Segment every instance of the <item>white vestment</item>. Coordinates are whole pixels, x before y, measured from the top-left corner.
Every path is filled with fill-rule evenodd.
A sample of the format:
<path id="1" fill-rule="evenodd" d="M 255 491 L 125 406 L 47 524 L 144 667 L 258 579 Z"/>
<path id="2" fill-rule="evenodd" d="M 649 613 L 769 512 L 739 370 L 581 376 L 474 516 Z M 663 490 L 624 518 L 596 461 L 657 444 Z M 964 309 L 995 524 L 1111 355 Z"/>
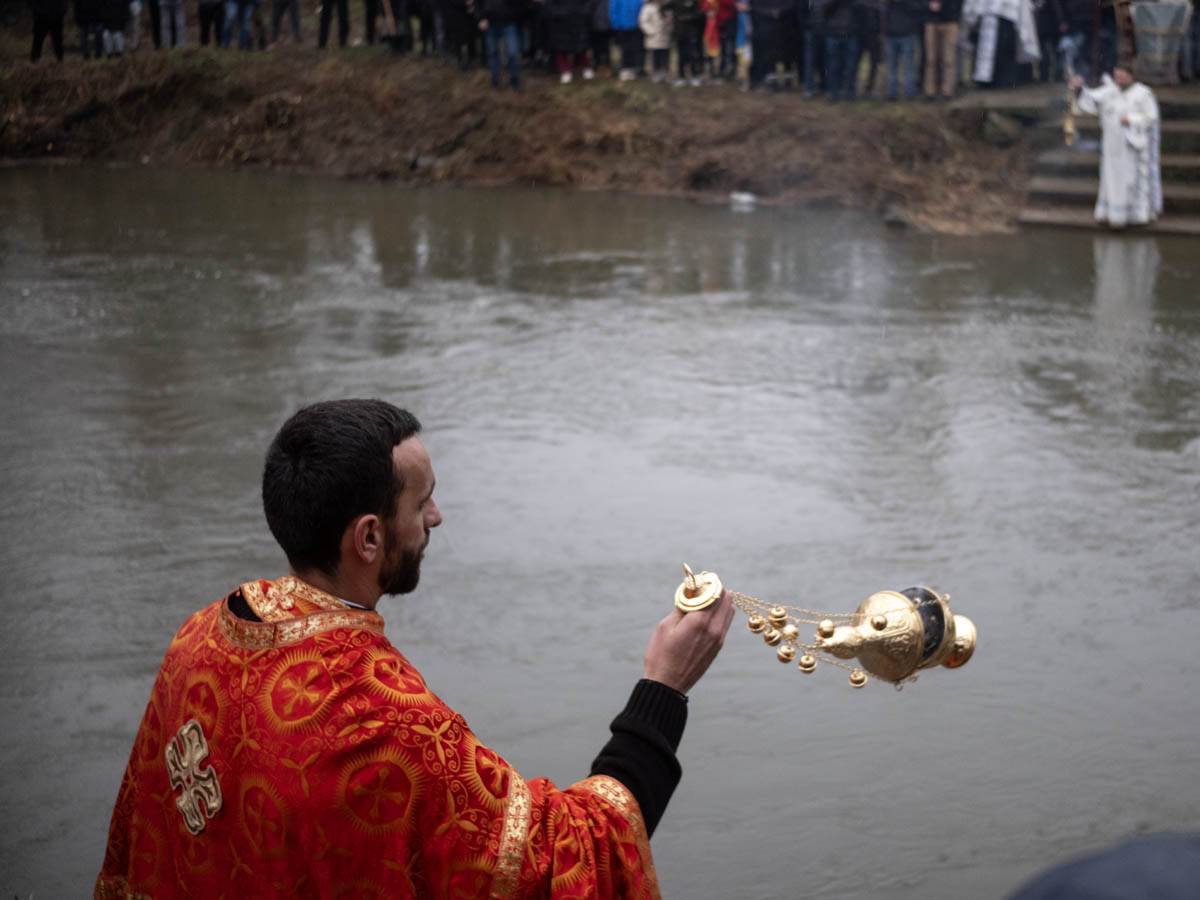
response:
<path id="1" fill-rule="evenodd" d="M 1102 128 L 1102 144 L 1100 182 L 1095 211 L 1095 220 L 1118 226 L 1129 224 L 1145 224 L 1156 219 L 1163 209 L 1159 155 L 1159 110 L 1153 94 L 1144 84 L 1136 83 L 1122 91 L 1108 75 L 1104 75 L 1101 87 L 1082 90 L 1079 99 L 1079 110 L 1099 116 Z M 1128 124 L 1120 123 L 1126 117 Z"/>
<path id="2" fill-rule="evenodd" d="M 1016 31 L 1018 40 L 1017 63 L 1030 63 L 1040 60 L 1041 55 L 1032 3 L 1028 0 L 965 0 L 961 20 L 965 32 L 970 32 L 978 23 L 979 33 L 975 56 L 974 81 L 981 83 L 990 83 L 993 77 L 999 21 L 1004 19 L 1012 23 Z"/>

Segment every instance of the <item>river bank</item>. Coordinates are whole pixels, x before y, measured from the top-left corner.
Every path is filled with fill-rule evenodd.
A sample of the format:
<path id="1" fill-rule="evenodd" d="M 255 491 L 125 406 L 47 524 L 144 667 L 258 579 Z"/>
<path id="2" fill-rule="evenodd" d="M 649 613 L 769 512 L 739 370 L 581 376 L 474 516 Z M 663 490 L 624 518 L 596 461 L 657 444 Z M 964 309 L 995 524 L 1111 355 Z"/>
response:
<path id="1" fill-rule="evenodd" d="M 395 56 L 382 47 L 321 52 L 305 47 L 250 54 L 194 49 L 164 53 L 142 52 L 117 60 L 32 64 L 14 59 L 18 41 L 5 41 L 5 64 L 0 74 L 0 160 L 91 160 L 173 166 L 265 166 L 419 184 L 530 185 L 682 196 L 723 202 L 734 191 L 754 193 L 763 203 L 836 205 L 867 210 L 931 231 L 968 235 L 1012 230 L 1023 200 L 1029 154 L 1024 144 L 999 148 L 983 139 L 982 113 L 931 105 L 867 103 L 832 105 L 791 94 L 746 93 L 730 85 L 684 88 L 603 80 L 566 86 L 533 72 L 524 91 L 493 91 L 483 71 L 462 72 L 441 61 Z"/>

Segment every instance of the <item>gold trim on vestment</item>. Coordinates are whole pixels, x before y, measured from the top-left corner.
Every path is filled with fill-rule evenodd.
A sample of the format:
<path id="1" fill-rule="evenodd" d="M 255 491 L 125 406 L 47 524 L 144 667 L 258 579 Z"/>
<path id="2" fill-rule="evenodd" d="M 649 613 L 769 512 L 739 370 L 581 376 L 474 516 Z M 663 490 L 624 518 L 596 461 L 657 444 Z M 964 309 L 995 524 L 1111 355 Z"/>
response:
<path id="1" fill-rule="evenodd" d="M 647 880 L 647 895 L 658 900 L 661 896 L 659 890 L 655 868 L 649 845 L 649 839 L 640 807 L 636 799 L 626 786 L 616 779 L 606 775 L 596 775 L 579 782 L 573 786 L 588 790 L 612 806 L 630 822 L 644 865 L 644 869 Z"/>
<path id="2" fill-rule="evenodd" d="M 101 876 L 97 881 L 94 891 L 94 900 L 152 900 L 150 895 L 133 891 L 124 877 L 120 876 L 105 877 Z"/>
<path id="3" fill-rule="evenodd" d="M 504 900 L 515 896 L 519 887 L 519 878 L 527 841 L 532 805 L 531 794 L 527 785 L 515 770 L 509 769 L 509 787 L 501 832 L 496 870 L 490 897 L 494 900 Z"/>
<path id="4" fill-rule="evenodd" d="M 294 576 L 288 575 L 267 584 L 266 589 L 258 579 L 241 585 L 243 596 L 255 615 L 264 622 L 270 623 L 288 620 L 313 611 L 310 607 L 315 606 L 318 610 L 339 611 L 346 609 L 346 605 L 334 597 Z"/>
<path id="5" fill-rule="evenodd" d="M 344 608 L 338 611 L 324 611 L 282 621 L 268 622 L 251 622 L 240 618 L 231 611 L 226 603 L 220 608 L 219 621 L 222 632 L 228 641 L 238 646 L 255 650 L 286 646 L 300 642 L 323 632 L 338 628 L 348 628 L 365 630 L 380 634 L 384 634 L 384 623 L 382 617 L 371 611 L 361 611 Z"/>

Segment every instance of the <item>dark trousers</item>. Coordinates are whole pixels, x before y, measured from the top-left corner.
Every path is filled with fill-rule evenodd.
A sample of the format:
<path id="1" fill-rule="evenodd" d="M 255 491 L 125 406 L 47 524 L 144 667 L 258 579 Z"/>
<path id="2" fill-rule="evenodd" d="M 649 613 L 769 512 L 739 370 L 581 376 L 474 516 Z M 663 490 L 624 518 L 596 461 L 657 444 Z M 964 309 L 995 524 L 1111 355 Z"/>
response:
<path id="1" fill-rule="evenodd" d="M 751 60 L 749 78 L 751 87 L 757 86 L 763 82 L 768 74 L 773 73 L 779 59 L 778 52 L 780 24 L 778 20 L 762 14 L 756 14 L 751 11 Z"/>
<path id="2" fill-rule="evenodd" d="M 376 39 L 376 20 L 383 10 L 383 3 L 388 2 L 395 22 L 398 34 L 407 35 L 408 25 L 407 7 L 403 0 L 365 0 L 365 12 L 366 16 L 365 33 L 365 39 L 368 44 L 374 44 Z M 289 2 L 298 6 L 299 0 L 275 0 L 276 4 Z M 298 31 L 298 12 L 296 30 Z"/>
<path id="3" fill-rule="evenodd" d="M 515 22 L 503 22 L 496 20 L 489 20 L 489 27 L 484 33 L 485 48 L 493 86 L 499 87 L 501 70 L 500 51 L 503 44 L 510 85 L 519 89 L 520 83 L 521 39 L 520 28 Z"/>
<path id="4" fill-rule="evenodd" d="M 667 75 L 669 68 L 670 49 L 654 49 L 649 52 L 651 52 L 651 67 L 653 72 L 657 75 Z"/>
<path id="5" fill-rule="evenodd" d="M 677 22 L 675 26 L 678 57 L 678 78 L 692 77 L 699 78 L 703 73 L 703 20 L 699 22 Z"/>
<path id="6" fill-rule="evenodd" d="M 210 39 L 210 33 L 214 44 L 220 44 L 223 29 L 224 11 L 223 3 L 199 5 L 198 12 L 200 27 L 200 42 L 202 46 L 208 46 Z"/>
<path id="7" fill-rule="evenodd" d="M 843 99 L 854 100 L 856 96 L 856 72 L 855 67 L 858 57 L 857 35 L 825 35 L 826 61 L 826 87 L 829 99 L 835 101 Z"/>
<path id="8" fill-rule="evenodd" d="M 737 17 L 735 16 L 720 25 L 718 30 L 720 51 L 719 74 L 721 78 L 733 78 L 737 73 L 738 62 L 737 60 L 736 41 L 738 25 Z"/>
<path id="9" fill-rule="evenodd" d="M 278 41 L 281 30 L 281 25 L 284 15 L 288 15 L 293 43 L 299 44 L 302 39 L 300 23 L 299 0 L 273 0 L 272 13 L 272 32 L 271 37 L 272 41 Z"/>
<path id="10" fill-rule="evenodd" d="M 859 70 L 861 60 L 864 55 L 868 56 L 868 74 L 864 92 L 865 96 L 869 97 L 874 94 L 878 71 L 883 59 L 883 39 L 877 30 L 870 33 L 859 35 L 858 54 L 854 64 L 855 75 Z"/>
<path id="11" fill-rule="evenodd" d="M 146 4 L 149 12 L 150 27 L 153 42 L 156 49 L 161 49 L 161 10 L 159 0 L 147 0 Z"/>
<path id="12" fill-rule="evenodd" d="M 644 53 L 644 39 L 640 30 L 619 30 L 615 32 L 621 59 L 620 66 L 622 70 L 632 70 L 640 74 L 644 69 L 645 62 Z"/>
<path id="13" fill-rule="evenodd" d="M 64 56 L 63 47 L 63 37 L 64 17 L 60 15 L 55 17 L 44 17 L 35 15 L 33 25 L 33 39 L 31 51 L 31 61 L 36 62 L 40 59 L 45 38 L 50 37 L 54 53 L 58 61 L 62 61 Z"/>
<path id="14" fill-rule="evenodd" d="M 332 16 L 336 5 L 338 20 L 338 41 L 340 47 L 346 47 L 349 31 L 349 23 L 348 4 L 347 0 L 322 0 L 322 5 L 319 23 L 319 35 L 318 48 L 324 48 L 327 44 Z"/>
<path id="15" fill-rule="evenodd" d="M 593 67 L 611 67 L 611 31 L 594 31 L 590 32 L 590 43 L 592 54 Z"/>

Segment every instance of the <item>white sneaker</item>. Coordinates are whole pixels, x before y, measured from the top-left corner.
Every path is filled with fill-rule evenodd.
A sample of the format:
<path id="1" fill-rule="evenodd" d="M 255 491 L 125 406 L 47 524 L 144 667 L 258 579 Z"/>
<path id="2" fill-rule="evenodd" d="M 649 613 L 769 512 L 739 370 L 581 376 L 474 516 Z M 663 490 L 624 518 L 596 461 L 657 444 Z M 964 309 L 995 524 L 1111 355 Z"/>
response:
<path id="1" fill-rule="evenodd" d="M 583 79 L 589 81 L 595 79 L 595 73 L 593 69 L 589 68 L 584 68 L 582 75 Z"/>
<path id="2" fill-rule="evenodd" d="M 698 87 L 702 86 L 702 82 L 701 78 L 697 77 L 692 77 L 689 82 L 690 86 L 694 87 Z"/>
<path id="3" fill-rule="evenodd" d="M 560 75 L 560 84 L 566 85 L 571 83 L 573 79 L 573 76 L 571 72 L 565 72 Z"/>
<path id="4" fill-rule="evenodd" d="M 626 82 L 636 80 L 636 72 L 632 69 L 624 68 L 620 70 L 619 76 L 619 81 Z"/>

